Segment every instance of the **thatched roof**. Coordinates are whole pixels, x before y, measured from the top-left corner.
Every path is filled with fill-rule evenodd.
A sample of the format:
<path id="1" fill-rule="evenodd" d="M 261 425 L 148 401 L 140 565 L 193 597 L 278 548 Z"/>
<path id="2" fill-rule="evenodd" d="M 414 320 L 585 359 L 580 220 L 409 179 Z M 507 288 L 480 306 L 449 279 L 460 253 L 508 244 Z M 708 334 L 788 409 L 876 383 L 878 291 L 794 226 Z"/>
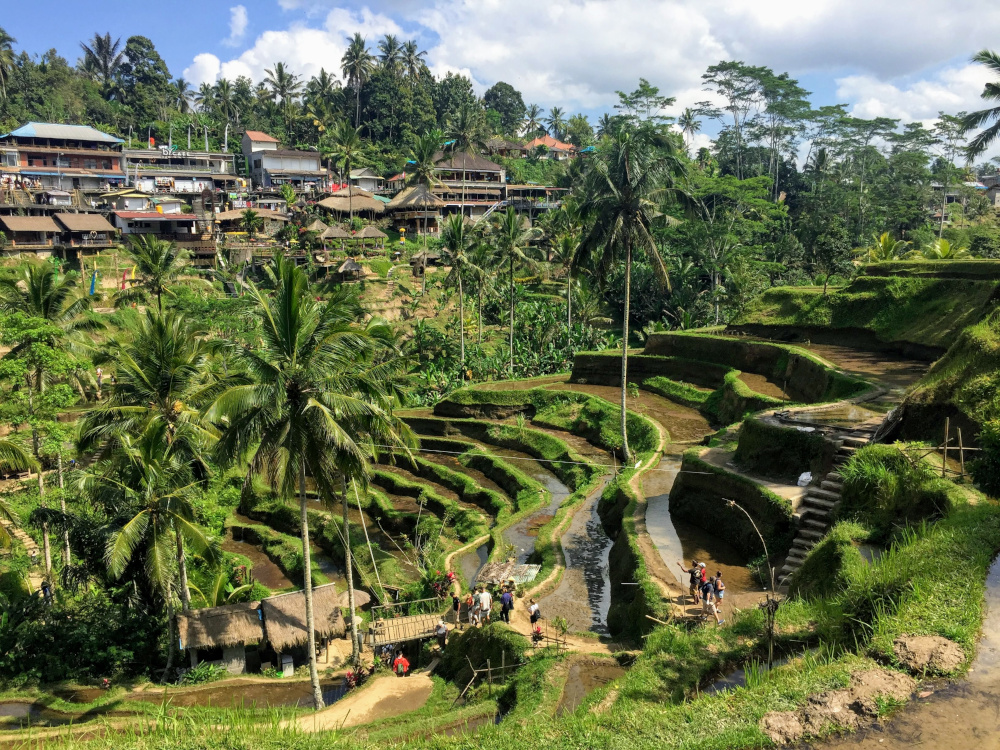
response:
<path id="1" fill-rule="evenodd" d="M 453 152 L 437 152 L 433 159 L 437 169 L 457 171 L 498 172 L 502 171 L 502 167 L 477 154 L 461 151 Z"/>
<path id="2" fill-rule="evenodd" d="M 264 616 L 266 636 L 269 643 L 279 653 L 292 647 L 306 643 L 307 639 L 305 620 L 305 596 L 303 591 L 299 591 L 267 598 L 260 603 Z M 343 635 L 345 631 L 344 619 L 341 612 L 340 597 L 335 588 L 335 584 L 328 584 L 313 588 L 313 605 L 316 637 L 338 637 Z"/>
<path id="3" fill-rule="evenodd" d="M 321 239 L 327 240 L 330 239 L 349 239 L 353 236 L 338 225 L 334 225 L 329 227 L 320 235 Z"/>
<path id="4" fill-rule="evenodd" d="M 384 239 L 389 236 L 382 232 L 374 226 L 368 225 L 355 235 L 355 238 L 368 239 Z"/>
<path id="5" fill-rule="evenodd" d="M 316 219 L 306 227 L 305 226 L 305 231 L 314 232 L 323 232 L 328 229 L 328 225 L 318 219 Z"/>
<path id="6" fill-rule="evenodd" d="M 366 606 L 371 602 L 371 595 L 367 592 L 361 590 L 355 589 L 354 595 L 355 601 L 355 609 Z M 341 595 L 340 603 L 343 608 L 348 607 L 348 592 L 344 591 Z"/>
<path id="7" fill-rule="evenodd" d="M 359 273 L 363 271 L 363 267 L 352 259 L 347 259 L 337 270 L 338 273 Z"/>
<path id="8" fill-rule="evenodd" d="M 426 185 L 420 184 L 401 190 L 388 204 L 388 210 L 397 210 L 439 208 L 447 205 L 445 202 L 431 192 Z"/>
<path id="9" fill-rule="evenodd" d="M 182 648 L 207 648 L 229 646 L 240 644 L 256 644 L 263 640 L 264 633 L 258 610 L 259 602 L 253 602 L 207 608 L 177 613 L 177 621 Z"/>
<path id="10" fill-rule="evenodd" d="M 382 213 L 386 207 L 369 192 L 357 187 L 352 186 L 342 188 L 334 193 L 329 197 L 319 201 L 318 205 L 329 210 L 341 213 L 348 213 L 353 206 L 353 211 L 371 211 L 377 213 Z"/>

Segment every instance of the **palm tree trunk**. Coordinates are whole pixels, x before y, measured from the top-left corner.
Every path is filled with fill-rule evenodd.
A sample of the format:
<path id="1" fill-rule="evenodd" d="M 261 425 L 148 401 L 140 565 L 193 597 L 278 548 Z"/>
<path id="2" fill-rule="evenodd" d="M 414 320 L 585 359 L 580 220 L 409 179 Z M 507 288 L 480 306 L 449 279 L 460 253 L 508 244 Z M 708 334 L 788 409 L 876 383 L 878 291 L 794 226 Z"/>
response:
<path id="1" fill-rule="evenodd" d="M 342 504 L 345 548 L 345 566 L 348 591 L 348 607 L 351 618 L 352 664 L 360 666 L 360 653 L 357 634 L 357 622 L 355 616 L 355 602 L 353 578 L 353 564 L 351 551 L 348 510 L 346 476 L 343 483 Z"/>
<path id="2" fill-rule="evenodd" d="M 188 581 L 185 556 L 182 536 L 175 522 L 174 527 L 179 578 L 179 589 L 182 611 L 188 611 L 190 608 L 190 590 L 188 585 Z"/>
<path id="3" fill-rule="evenodd" d="M 52 565 L 50 539 L 49 527 L 48 522 L 42 522 L 43 551 L 43 555 L 46 577 L 50 585 L 52 584 Z M 44 492 L 45 494 L 43 471 L 39 465 L 37 476 L 37 481 L 41 507 L 45 507 L 44 498 Z"/>
<path id="4" fill-rule="evenodd" d="M 628 444 L 627 425 L 627 375 L 628 353 L 629 320 L 630 310 L 630 279 L 632 259 L 632 250 L 630 242 L 626 248 L 625 291 L 622 350 L 621 379 L 620 408 L 620 427 L 622 439 L 622 455 L 624 463 L 629 464 L 631 460 Z"/>
<path id="5" fill-rule="evenodd" d="M 303 554 L 303 574 L 304 578 L 303 587 L 305 602 L 305 608 L 310 678 L 313 692 L 314 709 L 318 711 L 324 706 L 319 680 L 316 657 L 315 626 L 311 572 L 311 562 L 309 538 L 305 481 L 305 466 L 304 459 L 300 459 L 299 468 L 300 517 L 301 535 Z"/>
<path id="6" fill-rule="evenodd" d="M 355 127 L 358 128 L 360 121 L 360 83 L 357 84 L 356 91 L 356 122 Z"/>
<path id="7" fill-rule="evenodd" d="M 168 675 L 173 666 L 175 654 L 175 645 L 179 642 L 175 636 L 175 621 L 172 600 L 172 594 L 168 587 L 166 594 L 166 599 L 168 619 L 168 658 L 160 679 L 161 683 L 165 683 Z"/>
<path id="8" fill-rule="evenodd" d="M 64 484 L 63 465 L 61 451 L 57 455 L 57 471 L 59 488 L 61 489 L 60 496 L 61 510 L 64 518 L 63 527 L 64 555 L 64 565 L 68 567 L 71 563 L 71 552 L 68 525 L 65 520 L 67 513 L 67 507 L 64 492 Z"/>
<path id="9" fill-rule="evenodd" d="M 567 273 L 567 294 L 566 292 L 567 300 L 567 348 L 571 345 L 572 314 L 571 281 L 571 272 L 568 268 Z"/>
<path id="10" fill-rule="evenodd" d="M 509 322 L 510 327 L 509 334 L 509 365 L 511 378 L 513 377 L 514 371 L 513 353 L 514 333 L 515 291 L 514 290 L 514 258 L 511 254 L 509 275 L 510 283 L 510 299 Z"/>
<path id="11" fill-rule="evenodd" d="M 460 359 L 462 374 L 462 380 L 465 381 L 465 341 L 464 318 L 464 299 L 463 286 L 461 273 L 459 270 L 458 278 L 459 300 L 460 336 Z"/>
<path id="12" fill-rule="evenodd" d="M 483 281 L 481 277 L 478 290 L 478 343 L 480 347 L 482 346 L 483 334 L 483 316 L 482 312 L 483 304 Z"/>

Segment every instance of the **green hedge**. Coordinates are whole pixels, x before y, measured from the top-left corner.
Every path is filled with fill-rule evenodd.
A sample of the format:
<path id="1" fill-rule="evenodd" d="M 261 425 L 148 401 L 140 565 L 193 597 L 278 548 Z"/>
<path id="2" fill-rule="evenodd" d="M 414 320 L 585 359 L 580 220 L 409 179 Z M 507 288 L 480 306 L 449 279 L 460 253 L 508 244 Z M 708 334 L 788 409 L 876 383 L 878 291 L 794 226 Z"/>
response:
<path id="1" fill-rule="evenodd" d="M 401 456 L 399 460 L 402 466 L 421 478 L 434 482 L 456 493 L 462 501 L 476 505 L 499 521 L 511 513 L 511 504 L 506 497 L 492 490 L 482 487 L 473 479 L 465 474 L 415 455 L 413 464 Z"/>
<path id="2" fill-rule="evenodd" d="M 786 427 L 768 423 L 754 417 L 748 417 L 742 422 L 735 458 L 736 463 L 747 472 L 779 480 L 794 480 L 805 470 L 811 471 L 814 476 L 821 476 L 831 464 L 836 447 L 819 432 L 804 432 L 793 427 Z"/>
<path id="3" fill-rule="evenodd" d="M 1000 261 L 992 259 L 968 259 L 964 260 L 921 260 L 891 261 L 865 264 L 861 271 L 861 275 L 878 277 L 895 276 L 911 276 L 945 278 L 970 278 L 1000 281 Z"/>
<path id="4" fill-rule="evenodd" d="M 760 540 L 746 515 L 738 509 L 727 506 L 726 500 L 735 500 L 751 515 L 767 543 L 769 553 L 774 557 L 787 553 L 794 535 L 790 502 L 751 480 L 704 461 L 698 454 L 704 449 L 696 447 L 685 451 L 680 472 L 670 494 L 671 514 L 708 531 L 737 548 L 748 558 L 758 557 L 763 552 Z"/>
<path id="5" fill-rule="evenodd" d="M 702 409 L 712 392 L 704 391 L 682 382 L 678 382 L 662 376 L 656 376 L 643 381 L 641 385 L 643 389 L 669 399 L 683 406 L 696 409 Z"/>
<path id="6" fill-rule="evenodd" d="M 517 512 L 535 508 L 548 500 L 549 492 L 543 485 L 503 459 L 481 449 L 475 448 L 462 454 L 458 460 L 464 465 L 481 472 L 505 491 L 509 497 L 514 498 Z"/>
<path id="7" fill-rule="evenodd" d="M 372 471 L 374 483 L 393 494 L 412 497 L 425 504 L 426 508 L 443 520 L 447 514 L 452 520 L 456 534 L 461 541 L 467 542 L 487 534 L 490 525 L 482 514 L 464 507 L 458 503 L 440 495 L 426 484 L 413 481 L 391 472 L 378 469 Z"/>

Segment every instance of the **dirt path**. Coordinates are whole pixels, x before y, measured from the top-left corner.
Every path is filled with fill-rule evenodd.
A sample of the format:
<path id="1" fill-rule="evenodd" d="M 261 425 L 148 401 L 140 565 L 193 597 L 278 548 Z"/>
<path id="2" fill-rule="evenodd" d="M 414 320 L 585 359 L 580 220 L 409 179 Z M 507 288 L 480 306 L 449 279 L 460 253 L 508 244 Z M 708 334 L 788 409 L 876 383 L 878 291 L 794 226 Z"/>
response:
<path id="1" fill-rule="evenodd" d="M 318 712 L 301 717 L 294 723 L 300 731 L 310 732 L 334 730 L 345 727 L 351 727 L 395 716 L 419 709 L 427 702 L 434 688 L 429 671 L 420 671 L 403 678 L 392 675 L 380 676 L 358 691 L 349 694 L 329 707 Z"/>
<path id="2" fill-rule="evenodd" d="M 34 539 L 21 529 L 6 519 L 0 519 L 0 522 L 12 537 L 23 545 L 29 557 L 34 555 L 41 565 L 43 560 L 41 551 Z M 28 574 L 29 587 L 31 591 L 39 591 L 44 580 L 38 566 L 32 566 Z"/>
<path id="3" fill-rule="evenodd" d="M 781 483 L 744 473 L 731 464 L 734 454 L 730 451 L 713 447 L 700 455 L 701 459 L 728 472 L 745 478 L 761 486 L 790 501 L 794 509 L 804 495 L 806 488 Z"/>

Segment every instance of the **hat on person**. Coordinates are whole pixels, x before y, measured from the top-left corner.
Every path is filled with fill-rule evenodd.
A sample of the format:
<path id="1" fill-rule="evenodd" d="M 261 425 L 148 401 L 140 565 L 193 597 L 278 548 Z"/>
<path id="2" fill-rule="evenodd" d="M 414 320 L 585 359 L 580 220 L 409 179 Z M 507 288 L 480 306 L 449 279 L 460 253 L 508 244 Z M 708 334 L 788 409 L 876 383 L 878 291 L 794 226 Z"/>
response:
<path id="1" fill-rule="evenodd" d="M 705 563 L 699 563 L 699 567 L 701 568 L 705 568 L 706 567 Z"/>

